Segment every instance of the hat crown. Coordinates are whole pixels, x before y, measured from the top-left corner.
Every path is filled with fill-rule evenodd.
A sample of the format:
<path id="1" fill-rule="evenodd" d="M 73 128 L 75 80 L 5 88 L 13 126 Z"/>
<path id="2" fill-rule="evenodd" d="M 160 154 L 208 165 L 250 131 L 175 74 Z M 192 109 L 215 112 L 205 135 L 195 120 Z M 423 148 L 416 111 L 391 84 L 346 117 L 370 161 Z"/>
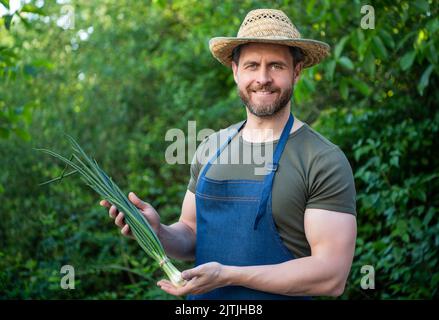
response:
<path id="1" fill-rule="evenodd" d="M 302 37 L 300 33 L 284 12 L 274 9 L 257 9 L 249 12 L 244 19 L 238 32 L 237 37 L 242 38 L 283 38 L 298 39 Z"/>
<path id="2" fill-rule="evenodd" d="M 327 56 L 329 55 L 330 48 L 328 44 L 323 42 L 311 39 L 303 39 L 300 33 L 285 13 L 279 10 L 273 9 L 267 9 L 256 9 L 249 12 L 244 19 L 240 27 L 236 37 L 216 37 L 209 40 L 209 48 L 213 56 L 225 66 L 231 67 L 233 58 L 233 50 L 239 46 L 248 43 L 264 43 L 289 46 L 299 48 L 304 55 L 303 67 L 306 68 L 317 64 Z"/>

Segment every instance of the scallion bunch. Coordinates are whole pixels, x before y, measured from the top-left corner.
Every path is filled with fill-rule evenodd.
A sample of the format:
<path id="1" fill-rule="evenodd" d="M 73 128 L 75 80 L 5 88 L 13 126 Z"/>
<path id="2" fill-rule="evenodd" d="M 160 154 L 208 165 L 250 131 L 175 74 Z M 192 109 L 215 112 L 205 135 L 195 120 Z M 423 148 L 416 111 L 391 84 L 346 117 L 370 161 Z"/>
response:
<path id="1" fill-rule="evenodd" d="M 99 166 L 96 160 L 90 158 L 73 138 L 67 135 L 72 146 L 73 152 L 70 160 L 48 149 L 36 149 L 52 156 L 64 162 L 66 166 L 61 176 L 46 182 L 44 184 L 60 180 L 75 173 L 79 173 L 85 182 L 102 197 L 118 208 L 118 210 L 124 212 L 126 222 L 129 226 L 135 238 L 144 251 L 159 264 L 171 281 L 176 286 L 182 286 L 186 282 L 182 279 L 181 274 L 168 258 L 160 241 L 147 220 L 134 205 L 129 200 L 116 184 Z M 72 167 L 73 171 L 64 174 L 68 166 Z"/>

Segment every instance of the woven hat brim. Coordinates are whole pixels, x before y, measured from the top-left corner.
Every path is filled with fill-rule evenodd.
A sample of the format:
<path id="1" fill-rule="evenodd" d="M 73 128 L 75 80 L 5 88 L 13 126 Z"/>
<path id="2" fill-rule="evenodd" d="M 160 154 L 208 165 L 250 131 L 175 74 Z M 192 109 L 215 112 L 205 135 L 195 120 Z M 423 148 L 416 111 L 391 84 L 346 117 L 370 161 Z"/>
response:
<path id="1" fill-rule="evenodd" d="M 270 43 L 297 47 L 301 49 L 305 56 L 303 68 L 307 68 L 313 66 L 321 62 L 324 58 L 328 56 L 330 51 L 330 46 L 326 43 L 311 39 L 272 38 L 247 38 L 225 37 L 216 37 L 209 40 L 209 48 L 214 57 L 221 63 L 230 68 L 232 64 L 232 50 L 239 45 L 247 43 Z"/>

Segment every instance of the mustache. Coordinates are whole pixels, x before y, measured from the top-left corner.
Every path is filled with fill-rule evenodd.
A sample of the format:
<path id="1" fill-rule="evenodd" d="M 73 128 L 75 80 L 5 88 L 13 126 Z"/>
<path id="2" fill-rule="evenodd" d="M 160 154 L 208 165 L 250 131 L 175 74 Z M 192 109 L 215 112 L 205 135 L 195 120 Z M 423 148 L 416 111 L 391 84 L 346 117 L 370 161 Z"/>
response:
<path id="1" fill-rule="evenodd" d="M 269 86 L 263 86 L 259 87 L 249 88 L 249 90 L 256 91 L 277 91 L 277 88 Z"/>

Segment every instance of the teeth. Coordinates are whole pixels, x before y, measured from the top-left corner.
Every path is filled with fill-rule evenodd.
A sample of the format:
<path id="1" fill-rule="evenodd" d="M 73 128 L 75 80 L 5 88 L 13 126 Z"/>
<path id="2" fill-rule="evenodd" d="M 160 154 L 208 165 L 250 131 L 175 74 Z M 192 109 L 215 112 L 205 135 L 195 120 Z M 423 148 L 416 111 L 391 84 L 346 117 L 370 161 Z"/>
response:
<path id="1" fill-rule="evenodd" d="M 261 94 L 265 94 L 265 95 L 273 93 L 270 91 L 254 91 L 254 93 Z"/>

